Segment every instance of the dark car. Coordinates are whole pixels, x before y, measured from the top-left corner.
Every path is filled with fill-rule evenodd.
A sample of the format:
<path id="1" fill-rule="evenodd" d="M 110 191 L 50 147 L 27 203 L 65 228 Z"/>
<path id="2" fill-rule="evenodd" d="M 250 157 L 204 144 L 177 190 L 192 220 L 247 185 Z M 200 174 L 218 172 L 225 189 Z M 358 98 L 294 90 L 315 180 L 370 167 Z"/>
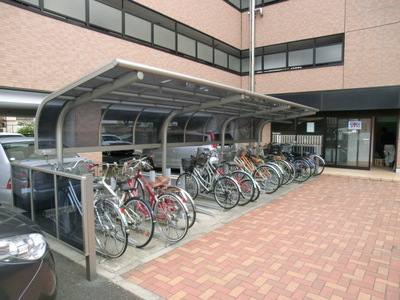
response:
<path id="1" fill-rule="evenodd" d="M 0 299 L 9 300 L 16 299 L 23 300 L 56 299 L 57 283 L 54 259 L 48 244 L 38 225 L 28 218 L 22 215 L 0 206 Z"/>
<path id="2" fill-rule="evenodd" d="M 102 134 L 102 146 L 113 146 L 128 145 L 132 145 L 132 143 L 122 140 L 119 136 L 112 134 Z M 130 155 L 135 151 L 131 149 L 126 150 L 114 151 L 109 151 L 103 152 L 103 154 L 110 155 Z"/>

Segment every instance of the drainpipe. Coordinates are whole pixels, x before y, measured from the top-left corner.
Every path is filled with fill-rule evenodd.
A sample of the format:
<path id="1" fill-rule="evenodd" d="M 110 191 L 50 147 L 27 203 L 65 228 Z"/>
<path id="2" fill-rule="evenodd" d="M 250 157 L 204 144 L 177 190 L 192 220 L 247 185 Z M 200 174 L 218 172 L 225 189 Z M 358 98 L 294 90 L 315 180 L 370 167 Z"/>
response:
<path id="1" fill-rule="evenodd" d="M 179 114 L 179 111 L 172 111 L 169 116 L 165 119 L 163 123 L 160 131 L 161 133 L 161 139 L 162 159 L 162 165 L 161 163 L 162 168 L 162 172 L 163 176 L 169 177 L 169 172 L 171 171 L 167 171 L 166 163 L 167 159 L 167 141 L 168 125 L 172 120 L 175 117 Z"/>
<path id="2" fill-rule="evenodd" d="M 258 12 L 261 17 L 263 16 L 263 12 L 262 8 L 255 8 L 255 0 L 250 0 L 249 12 L 250 18 L 250 33 L 249 38 L 250 42 L 249 49 L 249 90 L 253 92 L 255 92 L 255 21 L 256 15 Z"/>
<path id="3" fill-rule="evenodd" d="M 254 79 L 255 67 L 254 63 L 255 57 L 254 53 L 255 45 L 255 0 L 250 0 L 249 14 L 250 16 L 250 33 L 249 38 L 250 42 L 249 49 L 249 90 L 253 92 L 254 92 Z"/>

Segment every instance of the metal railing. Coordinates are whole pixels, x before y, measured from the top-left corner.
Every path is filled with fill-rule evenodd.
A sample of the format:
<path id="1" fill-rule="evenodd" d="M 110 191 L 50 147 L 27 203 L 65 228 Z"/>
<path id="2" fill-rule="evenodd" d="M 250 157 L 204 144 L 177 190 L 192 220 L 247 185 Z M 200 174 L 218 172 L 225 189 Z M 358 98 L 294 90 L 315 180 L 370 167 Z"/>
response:
<path id="1" fill-rule="evenodd" d="M 273 133 L 272 136 L 272 143 L 287 144 L 291 146 L 291 151 L 297 153 L 302 153 L 300 154 L 306 153 L 322 155 L 322 142 L 323 138 L 322 135 L 284 135 Z"/>
<path id="2" fill-rule="evenodd" d="M 90 174 L 78 175 L 57 171 L 42 167 L 35 167 L 15 162 L 11 162 L 12 180 L 14 200 L 14 210 L 29 215 L 30 213 L 30 218 L 38 224 L 44 232 L 67 244 L 85 255 L 86 265 L 86 276 L 88 280 L 92 280 L 96 278 L 96 253 L 94 219 L 93 190 L 93 176 Z M 72 203 L 65 194 L 65 183 L 70 183 L 74 182 L 75 188 L 79 191 L 76 198 L 80 200 L 80 203 Z M 24 184 L 21 189 L 21 177 L 16 177 L 15 175 L 21 176 L 22 173 L 28 176 L 23 178 Z"/>

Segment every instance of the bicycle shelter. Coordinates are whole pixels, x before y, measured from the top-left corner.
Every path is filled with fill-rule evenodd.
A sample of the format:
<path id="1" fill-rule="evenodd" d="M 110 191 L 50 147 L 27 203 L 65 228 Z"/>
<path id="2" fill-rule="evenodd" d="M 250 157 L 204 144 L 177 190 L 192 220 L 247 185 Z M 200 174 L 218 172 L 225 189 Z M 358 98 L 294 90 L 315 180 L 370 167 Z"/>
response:
<path id="1" fill-rule="evenodd" d="M 37 139 L 35 150 L 44 154 L 51 152 L 56 153 L 59 160 L 63 159 L 62 153 L 91 152 L 97 151 L 156 148 L 161 147 L 166 150 L 167 145 L 172 145 L 168 140 L 168 134 L 181 132 L 183 137 L 182 141 L 174 142 L 174 146 L 184 146 L 190 142 L 185 140 L 185 134 L 192 131 L 205 132 L 220 132 L 220 143 L 224 143 L 224 133 L 229 132 L 236 143 L 260 142 L 263 126 L 270 121 L 295 118 L 314 114 L 319 110 L 280 99 L 209 81 L 122 60 L 116 59 L 45 98 L 39 108 L 36 116 L 35 135 Z M 116 133 L 132 144 L 120 146 L 101 146 L 101 133 Z M 191 143 L 205 144 L 205 141 Z"/>
<path id="2" fill-rule="evenodd" d="M 181 74 L 118 59 L 114 60 L 46 97 L 41 104 L 36 114 L 35 133 L 35 152 L 45 155 L 55 154 L 59 163 L 63 163 L 65 154 L 69 153 L 98 152 L 158 148 L 162 147 L 162 171 L 166 172 L 166 154 L 168 146 L 202 145 L 210 142 L 186 140 L 186 136 L 192 132 L 218 132 L 220 139 L 216 144 L 225 144 L 225 133 L 230 133 L 236 143 L 260 143 L 264 124 L 277 120 L 291 119 L 314 114 L 319 110 L 277 98 Z M 130 142 L 125 145 L 106 146 L 101 144 L 103 133 L 115 134 Z M 82 203 L 91 198 L 89 185 L 83 188 Z M 90 220 L 82 219 L 85 229 L 94 230 Z M 180 133 L 183 139 L 171 141 L 168 137 L 176 133 Z M 94 255 L 94 247 L 91 251 L 85 250 L 85 255 Z M 93 265 L 93 258 L 86 260 Z M 92 270 L 96 267 L 86 265 Z"/>

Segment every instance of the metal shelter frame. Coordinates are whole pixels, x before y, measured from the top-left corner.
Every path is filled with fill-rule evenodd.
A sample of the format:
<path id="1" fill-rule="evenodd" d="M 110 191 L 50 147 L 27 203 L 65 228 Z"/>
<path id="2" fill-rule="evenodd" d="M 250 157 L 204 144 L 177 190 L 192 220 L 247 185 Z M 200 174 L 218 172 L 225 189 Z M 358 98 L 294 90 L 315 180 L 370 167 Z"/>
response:
<path id="1" fill-rule="evenodd" d="M 269 122 L 294 118 L 315 114 L 318 110 L 313 108 L 293 103 L 280 99 L 209 81 L 122 60 L 116 59 L 46 97 L 38 108 L 35 126 L 35 151 L 42 155 L 57 154 L 58 164 L 63 164 L 64 159 L 63 155 L 67 153 L 116 151 L 139 148 L 163 147 L 162 164 L 163 173 L 166 174 L 166 154 L 168 145 L 202 145 L 210 141 L 189 141 L 168 142 L 170 123 L 181 123 L 183 133 L 201 129 L 200 133 L 212 129 L 219 130 L 220 141 L 213 141 L 225 145 L 225 133 L 228 128 L 233 135 L 235 142 L 260 142 L 263 126 Z M 96 270 L 93 214 L 93 191 L 91 175 L 78 177 L 82 187 L 81 200 L 86 212 L 82 218 L 84 229 L 84 254 L 86 258 L 87 279 L 91 280 L 96 277 Z M 125 145 L 103 146 L 101 139 L 104 122 L 113 119 L 128 127 L 131 132 L 131 142 Z M 140 122 L 157 126 L 141 133 L 145 138 L 140 142 L 138 134 Z M 55 186 L 54 207 L 58 209 L 57 182 L 54 178 Z M 235 132 L 242 130 L 241 126 L 246 122 L 252 124 L 241 134 Z M 62 172 L 43 169 L 41 171 L 62 176 Z M 57 214 L 57 233 L 59 227 Z M 107 114 L 112 116 L 106 120 Z"/>
<path id="2" fill-rule="evenodd" d="M 95 152 L 112 150 L 116 151 L 138 147 L 135 133 L 139 116 L 150 110 L 156 111 L 158 116 L 162 121 L 156 133 L 160 141 L 140 144 L 140 148 L 163 147 L 162 168 L 164 173 L 166 168 L 166 159 L 168 126 L 175 118 L 187 114 L 203 114 L 223 116 L 222 121 L 217 125 L 221 138 L 220 143 L 224 145 L 225 131 L 230 123 L 238 120 L 249 119 L 256 120 L 250 139 L 234 135 L 235 142 L 260 142 L 263 127 L 267 123 L 277 120 L 291 119 L 315 114 L 318 110 L 314 108 L 290 102 L 285 100 L 206 80 L 119 59 L 114 60 L 45 98 L 38 109 L 36 116 L 35 133 L 36 138 L 35 145 L 36 152 L 44 154 L 55 153 L 59 162 L 63 163 L 63 152 Z M 105 112 L 115 107 L 128 111 L 133 109 L 137 111 L 133 126 L 132 145 L 114 146 L 101 146 L 102 122 Z M 93 111 L 86 107 L 88 103 L 95 105 Z M 78 139 L 78 135 L 82 134 L 83 127 L 85 137 Z M 81 115 L 76 113 L 81 108 Z M 179 145 L 185 146 L 185 141 Z M 94 112 L 99 107 L 98 113 Z"/>

